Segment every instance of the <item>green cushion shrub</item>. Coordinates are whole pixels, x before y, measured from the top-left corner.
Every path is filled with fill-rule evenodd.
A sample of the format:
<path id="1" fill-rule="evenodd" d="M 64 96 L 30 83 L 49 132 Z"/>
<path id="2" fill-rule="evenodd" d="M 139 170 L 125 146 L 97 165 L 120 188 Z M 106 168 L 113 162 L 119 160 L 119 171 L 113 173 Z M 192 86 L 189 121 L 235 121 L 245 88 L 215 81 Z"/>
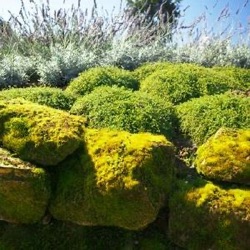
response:
<path id="1" fill-rule="evenodd" d="M 57 88 L 45 87 L 29 87 L 25 88 L 14 88 L 0 91 L 0 100 L 8 100 L 18 98 L 22 98 L 28 101 L 29 101 L 43 105 L 46 105 L 57 109 L 68 110 L 69 110 L 75 101 L 76 99 L 72 94 L 68 93 L 66 93 L 62 90 Z"/>
<path id="2" fill-rule="evenodd" d="M 242 90 L 249 90 L 250 86 L 250 69 L 241 68 L 237 67 L 218 67 L 219 66 L 211 68 L 216 71 L 221 73 L 222 74 L 232 77 L 237 80 L 240 84 L 239 89 Z"/>
<path id="3" fill-rule="evenodd" d="M 185 103 L 181 104 L 177 106 L 177 113 L 179 118 L 181 131 L 192 139 L 193 142 L 199 145 L 203 143 L 221 127 L 238 128 L 250 128 L 250 118 L 249 113 L 250 103 L 250 99 L 246 97 L 230 95 L 231 94 L 220 94 L 222 95 L 206 96 L 191 100 Z"/>
<path id="4" fill-rule="evenodd" d="M 34 165 L 14 157 L 7 151 L 1 148 L 0 149 L 0 219 L 3 220 L 16 223 L 34 223 L 41 220 L 45 213 L 50 197 L 50 185 L 49 178 L 44 169 L 38 168 Z"/>
<path id="5" fill-rule="evenodd" d="M 53 217 L 59 220 L 70 221 L 79 224 L 85 225 L 114 226 L 132 230 L 137 230 L 145 227 L 155 220 L 160 208 L 164 205 L 166 198 L 170 191 L 173 180 L 174 146 L 166 140 L 164 136 L 158 135 L 154 135 L 147 133 L 133 134 L 123 131 L 113 131 L 105 129 L 100 130 L 92 129 L 86 129 L 84 137 L 85 139 L 85 147 L 79 150 L 67 160 L 62 163 L 61 168 L 57 169 L 57 186 L 49 210 Z"/>
<path id="6" fill-rule="evenodd" d="M 82 73 L 76 78 L 71 81 L 69 85 L 66 89 L 66 92 L 68 92 L 78 96 L 81 95 L 85 95 L 89 93 L 99 86 L 113 86 L 124 87 L 129 89 L 138 90 L 138 81 L 134 78 L 130 72 L 116 67 L 108 66 L 110 67 L 98 67 L 92 68 Z"/>
<path id="7" fill-rule="evenodd" d="M 169 228 L 169 235 L 171 240 L 176 244 L 186 249 L 224 249 L 231 250 L 240 249 L 248 250 L 250 243 L 249 233 L 250 231 L 250 189 L 228 188 L 223 188 L 210 182 L 196 179 L 192 181 L 180 180 L 178 184 L 176 191 L 171 197 L 170 201 Z"/>
<path id="8" fill-rule="evenodd" d="M 197 153 L 197 157 L 195 163 L 197 171 L 203 175 L 207 178 L 212 179 L 218 181 L 223 181 L 236 183 L 250 185 L 250 128 L 245 130 L 241 129 L 235 129 L 221 128 L 204 144 L 198 148 Z"/>
<path id="9" fill-rule="evenodd" d="M 73 114 L 82 115 L 89 119 L 89 127 L 96 128 L 104 128 L 106 127 L 114 129 L 125 130 L 132 133 L 143 132 L 149 132 L 159 134 L 163 134 L 170 138 L 174 136 L 175 112 L 172 104 L 162 101 L 155 97 L 152 97 L 144 93 L 136 92 L 116 87 L 99 87 L 90 94 L 78 99 L 72 107 L 70 112 Z"/>
<path id="10" fill-rule="evenodd" d="M 140 85 L 140 91 L 146 92 L 152 95 L 160 97 L 175 104 L 182 103 L 192 98 L 197 97 L 204 95 L 211 95 L 216 94 L 223 93 L 230 89 L 236 89 L 241 85 L 234 78 L 226 76 L 210 69 L 190 64 L 173 64 L 166 69 L 162 70 L 158 70 L 144 79 Z"/>
<path id="11" fill-rule="evenodd" d="M 163 70 L 167 70 L 167 69 L 172 67 L 173 65 L 172 63 L 166 62 L 156 62 L 152 63 L 146 63 L 137 68 L 133 71 L 132 72 L 133 76 L 140 82 L 150 75 L 157 71 Z"/>
<path id="12" fill-rule="evenodd" d="M 59 110 L 22 100 L 16 99 L 6 101 L 0 101 L 0 141 L 4 148 L 8 149 L 16 153 L 21 159 L 34 162 L 43 165 L 56 165 L 77 149 L 82 142 L 83 127 L 86 121 L 83 117 L 79 117 L 73 116 L 64 111 Z"/>

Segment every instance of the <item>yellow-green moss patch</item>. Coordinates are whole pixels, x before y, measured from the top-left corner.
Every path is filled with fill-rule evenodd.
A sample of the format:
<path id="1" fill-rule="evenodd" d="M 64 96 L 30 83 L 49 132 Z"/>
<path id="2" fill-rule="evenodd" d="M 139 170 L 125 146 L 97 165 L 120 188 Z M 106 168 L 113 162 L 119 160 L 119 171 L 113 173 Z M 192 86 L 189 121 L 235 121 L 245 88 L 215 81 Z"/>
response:
<path id="1" fill-rule="evenodd" d="M 8 101 L 0 101 L 0 141 L 4 147 L 16 153 L 21 159 L 31 161 L 45 166 L 56 165 L 77 149 L 81 143 L 83 131 L 83 127 L 86 121 L 84 118 L 71 115 L 63 111 L 58 110 L 26 101 L 22 100 L 12 100 Z"/>
<path id="2" fill-rule="evenodd" d="M 211 137 L 208 141 L 198 148 L 196 162 L 195 160 L 197 171 L 202 174 L 207 178 L 222 181 L 231 182 L 250 185 L 250 129 L 238 129 L 221 128 L 215 135 Z"/>
<path id="3" fill-rule="evenodd" d="M 234 250 L 245 250 L 249 249 L 250 243 L 249 233 L 250 231 L 250 189 L 224 189 L 209 182 L 200 180 L 193 183 L 189 183 L 186 181 L 180 181 L 178 184 L 178 189 L 171 198 L 170 205 L 169 231 L 171 239 L 173 242 L 187 249 L 195 250 L 206 249 L 217 250 L 221 249 Z"/>
<path id="4" fill-rule="evenodd" d="M 159 210 L 163 206 L 166 196 L 170 189 L 173 173 L 173 169 L 174 149 L 172 144 L 166 140 L 164 136 L 157 136 L 146 133 L 136 134 L 131 134 L 127 132 L 122 132 L 103 130 L 87 130 L 85 134 L 85 148 L 80 150 L 66 161 L 58 171 L 58 180 L 56 193 L 51 205 L 50 211 L 54 217 L 60 220 L 67 220 L 76 223 L 86 225 L 95 225 L 116 226 L 132 230 L 136 230 L 144 227 L 155 219 Z"/>
<path id="5" fill-rule="evenodd" d="M 0 220 L 9 221 L 19 223 L 33 223 L 39 221 L 45 213 L 50 195 L 50 186 L 49 177 L 44 170 L 14 157 L 7 151 L 0 148 Z"/>

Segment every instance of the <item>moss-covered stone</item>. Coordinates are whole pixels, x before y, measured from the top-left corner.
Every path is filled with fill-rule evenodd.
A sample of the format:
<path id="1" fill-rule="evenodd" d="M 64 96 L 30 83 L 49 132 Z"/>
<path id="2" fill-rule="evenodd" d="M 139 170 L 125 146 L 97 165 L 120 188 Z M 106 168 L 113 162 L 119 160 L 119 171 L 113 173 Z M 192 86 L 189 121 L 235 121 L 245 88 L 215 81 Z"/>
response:
<path id="1" fill-rule="evenodd" d="M 211 137 L 208 141 L 198 148 L 196 162 L 195 160 L 197 171 L 202 174 L 207 178 L 216 180 L 243 184 L 250 185 L 250 129 L 238 129 L 221 128 L 215 135 Z"/>
<path id="2" fill-rule="evenodd" d="M 65 112 L 54 109 L 22 100 L 12 100 L 8 101 L 0 101 L 0 141 L 5 148 L 16 153 L 21 159 L 31 161 L 45 166 L 56 165 L 77 149 L 81 143 L 83 131 L 83 127 L 86 121 L 84 118 L 71 115 Z"/>
<path id="3" fill-rule="evenodd" d="M 7 151 L 0 148 L 0 220 L 2 220 L 19 223 L 33 223 L 39 221 L 45 213 L 50 195 L 50 186 L 49 177 L 44 170 L 14 157 Z"/>
<path id="4" fill-rule="evenodd" d="M 131 134 L 127 132 L 122 132 L 103 130 L 89 130 L 85 131 L 85 139 L 86 145 L 84 149 L 79 149 L 77 153 L 64 162 L 60 170 L 58 168 L 58 178 L 56 191 L 51 203 L 50 210 L 51 214 L 57 219 L 70 221 L 78 224 L 89 225 L 116 226 L 132 230 L 136 230 L 144 227 L 155 219 L 159 210 L 163 205 L 172 183 L 173 169 L 174 149 L 171 143 L 166 140 L 164 136 L 157 136 L 146 133 L 136 134 Z"/>
<path id="5" fill-rule="evenodd" d="M 249 233 L 250 231 L 250 189 L 224 189 L 210 182 L 202 180 L 196 180 L 192 182 L 179 181 L 178 185 L 178 189 L 171 198 L 170 203 L 169 233 L 172 241 L 185 249 L 196 250 L 204 249 L 205 250 L 220 250 L 224 249 L 231 250 L 245 250 L 249 249 L 250 243 Z"/>

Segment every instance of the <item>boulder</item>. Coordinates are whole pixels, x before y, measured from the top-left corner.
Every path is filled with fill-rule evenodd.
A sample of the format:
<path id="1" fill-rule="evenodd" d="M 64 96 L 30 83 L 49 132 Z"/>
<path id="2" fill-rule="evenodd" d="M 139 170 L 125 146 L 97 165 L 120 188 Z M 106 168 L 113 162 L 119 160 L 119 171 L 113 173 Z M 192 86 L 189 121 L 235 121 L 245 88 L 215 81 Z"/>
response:
<path id="1" fill-rule="evenodd" d="M 66 112 L 22 100 L 16 100 L 2 101 L 0 103 L 0 142 L 3 146 L 5 148 L 16 153 L 21 159 L 33 162 L 45 166 L 56 165 L 63 160 L 69 155 L 73 153 L 79 146 L 82 140 L 83 128 L 86 122 L 85 118 L 70 115 Z"/>
<path id="2" fill-rule="evenodd" d="M 226 249 L 229 250 L 249 250 L 250 242 L 249 234 L 250 230 L 250 189 L 228 188 L 224 188 L 207 181 L 198 179 L 191 181 L 179 181 L 177 190 L 170 199 L 169 232 L 171 240 L 176 244 L 187 249 L 201 250 L 199 249 L 210 250 Z"/>
<path id="3" fill-rule="evenodd" d="M 45 213 L 50 195 L 50 184 L 49 177 L 44 170 L 24 161 L 12 156 L 9 152 L 1 148 L 0 149 L 0 220 L 18 223 L 33 223 L 39 221 Z"/>
<path id="4" fill-rule="evenodd" d="M 164 136 L 158 136 L 147 133 L 133 134 L 123 131 L 118 131 L 87 129 L 85 132 L 85 146 L 65 161 L 58 170 L 58 177 L 56 190 L 51 201 L 50 212 L 56 219 L 68 221 L 79 224 L 84 225 L 115 226 L 132 230 L 137 230 L 143 228 L 156 219 L 159 210 L 164 204 L 165 200 L 169 193 L 173 178 L 174 146 L 166 140 Z"/>
<path id="5" fill-rule="evenodd" d="M 234 183 L 241 184 L 250 185 L 250 129 L 237 129 L 221 128 L 215 135 L 211 137 L 208 141 L 198 148 L 195 164 L 198 172 L 205 176 L 206 178 L 211 179 L 218 181 L 232 182 Z"/>

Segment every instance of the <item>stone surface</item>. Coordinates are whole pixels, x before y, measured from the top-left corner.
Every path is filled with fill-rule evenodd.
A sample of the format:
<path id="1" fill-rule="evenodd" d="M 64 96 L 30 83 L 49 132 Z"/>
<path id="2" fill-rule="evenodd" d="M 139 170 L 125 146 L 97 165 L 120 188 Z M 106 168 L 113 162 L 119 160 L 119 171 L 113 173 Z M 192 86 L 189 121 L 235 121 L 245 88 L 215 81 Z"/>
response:
<path id="1" fill-rule="evenodd" d="M 223 181 L 237 183 L 241 184 L 250 185 L 250 129 L 237 129 L 221 128 L 215 135 L 211 137 L 208 141 L 198 148 L 196 162 L 195 160 L 197 171 L 203 175 L 207 178 L 212 179 L 218 181 Z"/>
<path id="2" fill-rule="evenodd" d="M 50 184 L 49 177 L 43 169 L 37 168 L 33 165 L 29 163 L 12 156 L 8 151 L 0 148 L 0 220 L 18 223 L 33 223 L 39 221 L 43 216 L 47 208 L 50 195 Z"/>
<path id="3" fill-rule="evenodd" d="M 222 188 L 210 182 L 199 179 L 190 182 L 184 181 L 179 181 L 177 190 L 171 198 L 170 203 L 169 228 L 170 239 L 176 244 L 187 249 L 193 249 L 216 250 L 220 249 L 235 250 L 249 250 L 250 242 L 249 234 L 250 230 L 250 189 L 228 188 Z"/>
<path id="4" fill-rule="evenodd" d="M 58 168 L 58 181 L 55 194 L 50 207 L 50 211 L 55 219 L 69 221 L 83 225 L 90 225 L 113 226 L 134 230 L 143 228 L 153 221 L 154 221 L 160 208 L 164 205 L 165 199 L 169 192 L 173 177 L 174 148 L 172 144 L 166 140 L 164 136 L 158 136 L 147 133 L 137 134 L 131 134 L 127 132 L 103 130 L 92 130 L 88 129 L 85 133 L 85 147 L 73 155 Z"/>
<path id="5" fill-rule="evenodd" d="M 4 148 L 14 152 L 22 159 L 46 166 L 56 165 L 63 160 L 69 155 L 73 153 L 80 145 L 83 132 L 83 127 L 87 121 L 83 118 L 71 115 L 66 112 L 58 110 L 26 101 L 15 99 L 17 100 L 3 101 L 0 102 L 0 141 Z"/>

